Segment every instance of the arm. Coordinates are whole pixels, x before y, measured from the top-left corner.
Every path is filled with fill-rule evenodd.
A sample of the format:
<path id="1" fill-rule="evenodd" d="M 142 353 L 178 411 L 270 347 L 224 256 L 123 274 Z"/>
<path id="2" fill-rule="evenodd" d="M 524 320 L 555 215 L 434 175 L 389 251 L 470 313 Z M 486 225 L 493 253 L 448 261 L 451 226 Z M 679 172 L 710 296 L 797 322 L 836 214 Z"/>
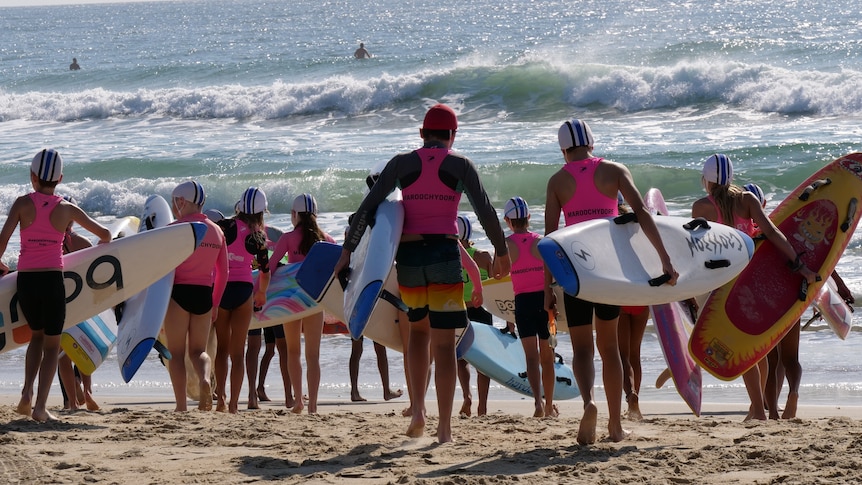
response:
<path id="1" fill-rule="evenodd" d="M 460 242 L 458 244 L 461 255 L 461 261 L 473 285 L 473 289 L 471 297 L 471 302 L 474 307 L 479 307 L 483 305 L 482 284 L 478 266 Z"/>
<path id="2" fill-rule="evenodd" d="M 498 279 L 508 275 L 511 269 L 511 264 L 505 240 L 505 236 L 497 215 L 496 211 L 491 203 L 483 186 L 473 163 L 468 158 L 457 158 L 464 161 L 459 177 L 464 185 L 464 191 L 467 196 L 482 227 L 495 249 L 493 264 L 493 276 Z M 456 157 L 449 157 L 450 160 Z"/>
<path id="3" fill-rule="evenodd" d="M 0 233 L 0 255 L 4 254 L 10 239 L 20 221 L 20 207 L 23 200 L 19 197 L 13 204 L 10 210 L 7 218 Z M 0 261 L 0 272 L 4 275 L 8 273 L 10 269 L 6 264 Z"/>
<path id="4" fill-rule="evenodd" d="M 273 249 L 273 252 L 269 259 L 270 263 L 277 267 L 279 261 L 281 261 L 288 250 L 288 233 L 284 233 L 278 240 Z"/>
<path id="5" fill-rule="evenodd" d="M 765 213 L 757 198 L 752 194 L 747 192 L 743 194 L 743 204 L 751 219 L 758 227 L 764 236 L 782 252 L 787 257 L 789 262 L 796 262 L 798 257 L 796 251 L 789 242 L 784 235 L 773 223 Z M 818 280 L 818 275 L 812 271 L 800 261 L 801 266 L 792 270 L 798 272 L 807 280 L 809 284 L 813 283 Z"/>
<path id="6" fill-rule="evenodd" d="M 111 241 L 111 231 L 93 219 L 77 206 L 63 202 L 65 204 L 72 210 L 72 220 L 77 223 L 82 227 L 95 235 L 99 239 L 99 243 L 107 243 Z"/>
<path id="7" fill-rule="evenodd" d="M 833 271 L 831 276 L 835 282 L 837 287 L 838 294 L 843 298 L 846 303 L 851 304 L 855 303 L 855 298 L 852 293 L 843 280 L 837 272 L 838 271 Z"/>
<path id="8" fill-rule="evenodd" d="M 260 242 L 257 253 L 255 257 L 259 267 L 258 276 L 258 283 L 257 288 L 253 297 L 253 307 L 262 307 L 266 302 L 266 294 L 271 277 L 270 265 L 270 261 L 265 237 Z"/>
<path id="9" fill-rule="evenodd" d="M 224 293 L 228 278 L 228 256 L 227 245 L 222 237 L 221 243 L 222 243 L 220 251 L 215 263 L 213 286 L 213 302 L 212 321 L 214 322 L 218 315 L 218 308 L 221 300 Z"/>
<path id="10" fill-rule="evenodd" d="M 644 234 L 656 250 L 662 263 L 662 269 L 664 273 L 670 275 L 671 279 L 667 282 L 672 286 L 676 284 L 679 274 L 674 268 L 669 255 L 666 250 L 652 215 L 646 208 L 642 198 L 634 184 L 628 169 L 621 165 L 615 164 L 620 168 L 619 185 L 619 189 L 628 204 L 636 215 L 639 224 Z"/>
<path id="11" fill-rule="evenodd" d="M 562 205 L 557 193 L 557 187 L 559 184 L 559 172 L 550 178 L 546 190 L 546 200 L 544 217 L 545 229 L 545 236 L 555 231 L 559 228 L 559 222 L 562 209 Z M 556 305 L 556 297 L 552 288 L 553 280 L 553 276 L 546 264 L 544 269 L 545 279 L 545 295 L 544 299 L 545 303 L 545 308 L 550 311 L 555 311 Z"/>

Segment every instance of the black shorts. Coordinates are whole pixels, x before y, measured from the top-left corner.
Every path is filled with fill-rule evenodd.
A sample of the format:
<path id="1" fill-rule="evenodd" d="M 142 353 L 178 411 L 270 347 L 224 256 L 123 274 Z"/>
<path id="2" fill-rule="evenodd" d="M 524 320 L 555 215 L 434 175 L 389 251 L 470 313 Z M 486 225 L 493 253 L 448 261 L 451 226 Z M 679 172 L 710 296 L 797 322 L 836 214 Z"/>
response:
<path id="1" fill-rule="evenodd" d="M 515 322 L 518 332 L 518 336 L 522 338 L 538 336 L 539 339 L 547 340 L 550 336 L 548 325 L 549 321 L 549 316 L 547 311 L 544 307 L 544 290 L 540 291 L 524 293 L 515 295 Z"/>
<path id="2" fill-rule="evenodd" d="M 200 285 L 180 284 L 175 284 L 173 287 L 171 297 L 182 309 L 192 314 L 199 315 L 207 314 L 212 308 L 213 291 L 212 287 Z"/>
<path id="3" fill-rule="evenodd" d="M 612 305 L 600 304 L 585 301 L 565 293 L 564 296 L 564 305 L 568 327 L 573 327 L 591 325 L 593 322 L 593 313 L 598 318 L 604 320 L 612 320 L 619 317 L 621 307 Z"/>
<path id="4" fill-rule="evenodd" d="M 59 270 L 49 271 L 17 272 L 17 297 L 24 317 L 32 331 L 44 331 L 45 335 L 55 336 L 62 334 L 66 313 L 66 300 L 63 272 Z"/>
<path id="5" fill-rule="evenodd" d="M 470 321 L 484 324 L 489 325 L 493 325 L 493 317 L 491 313 L 487 311 L 484 307 L 467 307 L 467 316 Z"/>
<path id="6" fill-rule="evenodd" d="M 282 325 L 275 325 L 275 326 L 263 328 L 264 329 L 253 329 L 248 331 L 248 336 L 259 336 L 262 334 L 264 338 L 264 342 L 267 344 L 274 343 L 277 338 L 284 338 L 284 331 Z"/>
<path id="7" fill-rule="evenodd" d="M 249 282 L 232 281 L 234 282 L 228 282 L 222 297 L 219 307 L 226 310 L 233 310 L 245 304 L 251 297 L 254 290 L 254 285 Z"/>

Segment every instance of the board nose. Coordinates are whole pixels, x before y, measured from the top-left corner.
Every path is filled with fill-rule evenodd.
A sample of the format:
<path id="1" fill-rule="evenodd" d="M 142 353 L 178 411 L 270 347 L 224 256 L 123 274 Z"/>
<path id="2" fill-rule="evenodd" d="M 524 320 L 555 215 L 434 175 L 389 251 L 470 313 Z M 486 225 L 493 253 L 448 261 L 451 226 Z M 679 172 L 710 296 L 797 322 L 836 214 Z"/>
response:
<path id="1" fill-rule="evenodd" d="M 207 228 L 206 224 L 199 222 L 191 222 L 192 229 L 194 233 L 195 241 L 195 247 L 199 246 L 207 232 Z"/>

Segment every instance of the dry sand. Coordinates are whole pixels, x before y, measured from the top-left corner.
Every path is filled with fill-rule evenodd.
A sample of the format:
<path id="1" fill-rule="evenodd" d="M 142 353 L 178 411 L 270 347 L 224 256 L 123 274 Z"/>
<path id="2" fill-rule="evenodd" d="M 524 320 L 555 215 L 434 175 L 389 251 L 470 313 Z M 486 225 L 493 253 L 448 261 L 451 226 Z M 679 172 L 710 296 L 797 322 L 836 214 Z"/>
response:
<path id="1" fill-rule="evenodd" d="M 535 420 L 529 400 L 495 401 L 489 404 L 489 416 L 454 419 L 454 443 L 438 445 L 432 435 L 437 421 L 435 404 L 430 400 L 426 437 L 410 439 L 403 435 L 409 420 L 400 414 L 407 401 L 357 403 L 321 402 L 319 415 L 292 415 L 275 403 L 262 403 L 262 409 L 232 415 L 210 412 L 173 413 L 173 403 L 124 398 L 100 398 L 101 412 L 59 413 L 59 422 L 40 424 L 14 413 L 17 396 L 0 396 L 0 483 L 97 483 L 142 484 L 207 483 L 229 484 L 274 481 L 286 483 L 354 483 L 361 484 L 618 483 L 717 484 L 740 483 L 862 483 L 862 425 L 862 407 L 800 407 L 798 420 L 744 423 L 744 405 L 704 404 L 704 414 L 699 418 L 692 416 L 681 402 L 643 402 L 644 421 L 624 423 L 633 433 L 628 440 L 618 443 L 606 442 L 606 405 L 600 404 L 598 444 L 580 447 L 576 442 L 580 401 L 560 402 L 561 418 Z"/>

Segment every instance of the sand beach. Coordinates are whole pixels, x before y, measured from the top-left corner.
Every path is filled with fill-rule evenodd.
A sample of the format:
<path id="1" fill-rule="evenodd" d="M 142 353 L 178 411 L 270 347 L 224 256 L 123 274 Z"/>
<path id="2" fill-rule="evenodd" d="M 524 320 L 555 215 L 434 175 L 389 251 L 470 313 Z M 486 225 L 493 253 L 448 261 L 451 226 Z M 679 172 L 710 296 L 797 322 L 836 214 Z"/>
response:
<path id="1" fill-rule="evenodd" d="M 644 421 L 624 423 L 633 433 L 619 444 L 606 441 L 606 404 L 600 404 L 598 443 L 579 447 L 575 439 L 580 413 L 578 400 L 560 403 L 561 416 L 556 419 L 534 419 L 527 400 L 492 401 L 487 416 L 454 419 L 454 443 L 438 445 L 432 435 L 437 420 L 434 400 L 427 401 L 429 418 L 425 436 L 414 440 L 402 435 L 409 421 L 400 414 L 407 401 L 355 403 L 340 401 L 322 401 L 319 415 L 291 415 L 278 402 L 262 403 L 262 409 L 232 415 L 210 412 L 174 413 L 172 402 L 123 397 L 103 399 L 99 412 L 59 413 L 60 421 L 40 424 L 14 413 L 17 396 L 5 395 L 0 398 L 0 480 L 4 483 L 103 483 L 107 484 L 232 483 L 355 483 L 359 484 L 618 483 L 718 484 L 741 483 L 858 483 L 862 478 L 859 453 L 861 407 L 801 406 L 797 420 L 744 423 L 743 405 L 705 403 L 702 417 L 694 417 L 681 402 L 643 402 Z"/>

